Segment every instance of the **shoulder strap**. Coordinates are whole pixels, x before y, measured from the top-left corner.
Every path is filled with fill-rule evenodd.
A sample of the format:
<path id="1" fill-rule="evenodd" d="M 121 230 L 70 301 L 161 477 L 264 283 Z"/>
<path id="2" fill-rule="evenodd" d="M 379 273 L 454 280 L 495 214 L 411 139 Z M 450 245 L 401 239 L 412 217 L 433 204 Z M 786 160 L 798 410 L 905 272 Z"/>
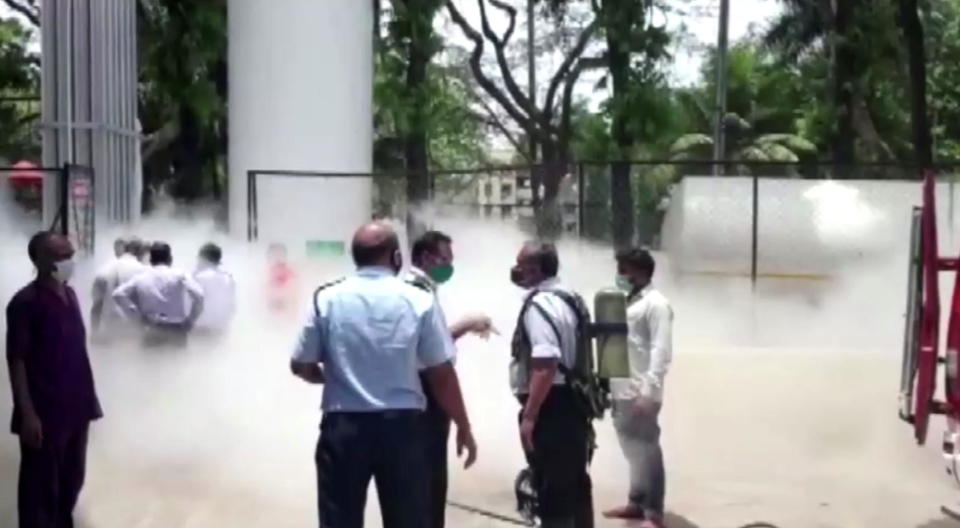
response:
<path id="1" fill-rule="evenodd" d="M 575 304 L 571 304 L 574 302 L 570 296 L 564 292 L 563 294 L 558 293 L 558 290 L 542 290 L 530 296 L 529 304 L 533 305 L 549 324 L 556 336 L 562 352 L 563 343 L 563 339 L 558 326 L 553 317 L 540 305 L 532 299 L 536 294 L 541 292 L 557 294 L 565 302 L 567 302 L 579 318 L 580 316 Z M 558 363 L 558 369 L 563 376 L 567 379 L 568 385 L 573 372 L 562 362 L 562 356 Z"/>
<path id="2" fill-rule="evenodd" d="M 346 278 L 339 278 L 339 279 L 326 283 L 316 288 L 313 294 L 313 302 L 315 314 L 315 317 L 320 318 L 320 312 L 318 302 L 318 297 L 320 293 L 324 290 L 328 288 L 336 285 L 344 281 Z"/>

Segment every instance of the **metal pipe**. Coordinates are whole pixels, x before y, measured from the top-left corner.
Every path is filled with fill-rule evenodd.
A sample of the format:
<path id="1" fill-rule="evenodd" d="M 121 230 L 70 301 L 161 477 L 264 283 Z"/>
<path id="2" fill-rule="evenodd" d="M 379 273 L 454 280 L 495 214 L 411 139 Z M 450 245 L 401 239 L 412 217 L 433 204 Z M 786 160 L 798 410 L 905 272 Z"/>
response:
<path id="1" fill-rule="evenodd" d="M 577 163 L 577 175 L 578 181 L 577 185 L 578 193 L 578 235 L 582 238 L 584 233 L 585 209 L 585 184 L 584 165 L 581 163 Z"/>
<path id="2" fill-rule="evenodd" d="M 758 275 L 758 235 L 759 213 L 759 177 L 755 171 L 752 180 L 752 214 L 751 237 L 751 286 L 755 291 Z"/>
<path id="3" fill-rule="evenodd" d="M 527 0 L 527 30 L 528 44 L 527 49 L 528 83 L 528 95 L 530 102 L 530 106 L 533 112 L 537 112 L 536 99 L 537 99 L 536 82 L 535 47 L 535 10 L 534 8 L 535 0 Z M 529 148 L 530 164 L 534 166 L 537 162 L 537 156 L 538 152 L 537 145 L 534 135 L 530 133 L 528 138 Z M 531 121 L 535 119 L 535 115 L 530 115 Z"/>
<path id="4" fill-rule="evenodd" d="M 728 77 L 727 72 L 728 50 L 729 14 L 729 0 L 721 0 L 719 20 L 717 54 L 717 86 L 714 137 L 714 160 L 726 160 L 726 142 L 725 119 L 727 111 L 727 89 Z M 725 168 L 723 164 L 715 164 L 714 169 L 714 176 L 723 176 Z"/>
<path id="5" fill-rule="evenodd" d="M 67 55 L 66 59 L 67 81 L 66 108 L 66 122 L 67 162 L 72 163 L 74 159 L 73 131 L 72 127 L 73 115 L 74 80 L 73 75 L 74 29 L 73 0 L 68 0 L 67 5 Z"/>

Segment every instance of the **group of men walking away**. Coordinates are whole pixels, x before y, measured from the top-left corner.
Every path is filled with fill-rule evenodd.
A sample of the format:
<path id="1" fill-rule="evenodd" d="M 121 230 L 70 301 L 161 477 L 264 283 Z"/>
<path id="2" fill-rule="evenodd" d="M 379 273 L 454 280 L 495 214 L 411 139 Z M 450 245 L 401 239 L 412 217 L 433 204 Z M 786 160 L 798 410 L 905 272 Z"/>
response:
<path id="1" fill-rule="evenodd" d="M 447 447 L 452 423 L 457 454 L 469 468 L 477 458 L 477 448 L 455 368 L 457 339 L 471 333 L 484 337 L 495 331 L 489 317 L 477 314 L 448 325 L 436 292 L 454 273 L 453 239 L 433 230 L 413 242 L 407 275 L 399 276 L 404 266 L 398 235 L 387 224 L 374 222 L 357 229 L 350 248 L 357 272 L 315 289 L 290 362 L 291 373 L 309 383 L 323 385 L 322 418 L 315 454 L 319 524 L 322 528 L 360 528 L 363 524 L 368 484 L 375 482 L 385 528 L 443 528 L 447 495 Z M 20 437 L 21 461 L 18 502 L 21 528 L 72 528 L 71 514 L 83 485 L 88 424 L 102 416 L 86 348 L 86 334 L 76 295 L 68 284 L 73 267 L 71 242 L 59 235 L 43 231 L 32 238 L 27 251 L 37 271 L 37 278 L 17 293 L 7 307 L 7 354 L 14 400 L 12 431 Z M 520 443 L 529 464 L 537 514 L 544 528 L 588 528 L 594 525 L 592 486 L 588 468 L 594 447 L 593 414 L 585 407 L 578 376 L 583 366 L 588 312 L 579 296 L 559 280 L 560 258 L 553 243 L 524 243 L 508 276 L 513 284 L 527 290 L 512 339 L 511 388 L 520 404 L 518 423 Z M 665 480 L 658 419 L 663 400 L 664 378 L 670 366 L 672 310 L 666 298 L 652 287 L 655 262 L 646 250 L 631 249 L 617 252 L 617 283 L 627 296 L 628 377 L 610 380 L 613 422 L 631 479 L 626 505 L 602 513 L 606 518 L 639 519 L 641 528 L 663 528 Z M 173 269 L 169 245 L 154 242 L 149 249 L 150 266 L 143 265 L 144 243 L 127 240 L 116 260 L 97 274 L 91 320 L 96 331 L 132 318 L 146 326 L 145 342 L 179 343 L 212 304 L 205 291 L 232 292 L 232 281 L 219 273 L 220 249 L 209 244 L 200 251 L 203 264 L 192 277 Z M 211 316 L 211 326 L 223 325 L 233 305 L 219 299 Z"/>
<path id="2" fill-rule="evenodd" d="M 119 239 L 115 245 L 119 253 L 116 259 L 109 262 L 98 271 L 94 281 L 91 312 L 91 324 L 96 336 L 104 341 L 127 341 L 132 337 L 139 336 L 144 346 L 185 346 L 189 334 L 219 335 L 226 332 L 236 309 L 236 286 L 233 276 L 221 266 L 222 250 L 217 244 L 207 243 L 200 248 L 196 269 L 191 274 L 173 266 L 173 254 L 169 244 L 159 241 L 148 244 L 135 237 L 127 240 Z"/>

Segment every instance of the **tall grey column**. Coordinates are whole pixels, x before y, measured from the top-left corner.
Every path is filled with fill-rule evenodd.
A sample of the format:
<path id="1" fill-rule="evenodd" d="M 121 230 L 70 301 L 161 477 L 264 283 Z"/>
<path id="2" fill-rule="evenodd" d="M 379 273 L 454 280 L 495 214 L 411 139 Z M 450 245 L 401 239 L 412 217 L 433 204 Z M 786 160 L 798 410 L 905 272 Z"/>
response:
<path id="1" fill-rule="evenodd" d="M 231 231 L 238 236 L 247 233 L 247 170 L 271 169 L 358 173 L 369 173 L 372 169 L 373 116 L 372 109 L 373 61 L 373 8 L 370 0 L 230 0 L 228 4 L 229 50 L 229 188 Z M 259 178 L 257 192 L 259 239 L 265 242 L 287 242 L 301 248 L 308 241 L 345 244 L 358 224 L 371 218 L 371 178 L 296 178 L 272 176 Z"/>
<path id="2" fill-rule="evenodd" d="M 43 0 L 41 16 L 41 80 L 43 165 L 60 167 L 67 163 L 89 166 L 94 170 L 96 219 L 98 224 L 137 221 L 141 211 L 141 169 L 137 167 L 140 142 L 137 127 L 137 50 L 135 0 Z M 50 223 L 56 215 L 59 202 L 59 183 L 49 177 L 44 186 L 44 220 Z"/>

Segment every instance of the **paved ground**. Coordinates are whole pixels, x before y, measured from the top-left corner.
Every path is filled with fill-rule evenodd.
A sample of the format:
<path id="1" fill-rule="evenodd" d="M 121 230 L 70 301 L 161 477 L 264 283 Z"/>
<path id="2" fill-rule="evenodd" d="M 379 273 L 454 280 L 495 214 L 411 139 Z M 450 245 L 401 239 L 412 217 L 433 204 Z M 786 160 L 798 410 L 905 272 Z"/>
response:
<path id="1" fill-rule="evenodd" d="M 766 521 L 780 528 L 950 528 L 960 525 L 944 520 L 938 510 L 944 501 L 960 501 L 960 495 L 944 473 L 938 452 L 939 435 L 934 431 L 928 448 L 915 447 L 909 428 L 896 419 L 903 258 L 897 257 L 891 268 L 821 284 L 773 284 L 758 291 L 757 303 L 743 284 L 662 281 L 677 310 L 676 361 L 668 382 L 663 422 L 672 528 L 737 528 L 753 521 Z M 83 528 L 306 528 L 315 525 L 312 451 L 316 435 L 318 391 L 292 380 L 285 367 L 294 329 L 291 320 L 243 313 L 232 340 L 166 355 L 127 347 L 97 347 L 92 357 L 107 418 L 97 424 L 92 435 L 88 483 L 79 510 Z M 476 468 L 452 471 L 451 499 L 505 513 L 512 511 L 512 480 L 522 464 L 515 425 L 516 406 L 506 389 L 507 340 L 500 336 L 488 342 L 464 341 L 458 365 L 481 451 Z M 445 290 L 449 318 L 469 307 L 492 310 L 499 328 L 511 330 L 519 294 L 511 296 L 505 275 L 521 235 L 480 238 L 486 232 L 457 228 L 457 240 L 491 240 L 497 245 L 458 245 L 458 276 Z M 609 423 L 598 424 L 600 449 L 592 469 L 597 511 L 621 502 L 628 477 Z M 564 246 L 564 275 L 583 292 L 611 282 L 613 273 L 608 251 Z M 16 445 L 6 434 L 0 438 L 0 526 L 15 525 Z M 1 268 L 0 301 L 29 273 L 22 262 Z M 450 528 L 506 526 L 488 519 L 449 509 Z M 368 526 L 379 526 L 374 492 L 370 494 Z M 200 240 L 175 240 L 184 253 L 198 247 Z M 8 390 L 0 390 L 0 417 L 9 409 Z M 262 304 L 253 287 L 242 306 Z M 238 277 L 255 277 L 259 270 L 252 265 Z M 621 527 L 626 523 L 598 523 L 600 527 Z M 13 269 L 21 275 L 9 281 Z"/>
<path id="2" fill-rule="evenodd" d="M 908 429 L 895 419 L 896 362 L 873 354 L 774 350 L 726 351 L 692 351 L 678 358 L 663 422 L 669 477 L 669 504 L 674 528 L 734 528 L 752 521 L 767 521 L 781 528 L 840 527 L 936 528 L 954 526 L 937 513 L 940 503 L 957 497 L 942 470 L 935 450 L 915 448 Z M 288 382 L 282 366 L 241 356 L 232 364 L 220 353 L 203 358 L 137 356 L 144 352 L 109 350 L 98 357 L 98 372 L 108 416 L 97 428 L 92 441 L 89 483 L 80 510 L 84 528 L 312 527 L 313 523 L 312 445 L 316 418 L 306 390 Z M 453 471 L 451 499 L 505 513 L 512 509 L 511 481 L 520 464 L 509 397 L 498 397 L 487 380 L 466 376 L 482 459 L 472 471 Z M 598 510 L 619 502 L 626 479 L 609 423 L 599 424 L 601 450 L 592 469 Z M 0 461 L 8 478 L 0 479 L 0 512 L 4 526 L 13 523 L 15 449 L 10 437 L 0 442 Z M 502 525 L 488 519 L 450 509 L 449 526 L 464 528 Z M 486 370 L 476 355 L 463 357 L 460 370 Z M 373 492 L 368 516 L 371 526 L 378 526 Z M 602 523 L 598 526 L 626 526 L 622 523 Z M 205 398 L 194 397 L 201 386 Z M 269 347 L 258 347 L 269 357 Z"/>

